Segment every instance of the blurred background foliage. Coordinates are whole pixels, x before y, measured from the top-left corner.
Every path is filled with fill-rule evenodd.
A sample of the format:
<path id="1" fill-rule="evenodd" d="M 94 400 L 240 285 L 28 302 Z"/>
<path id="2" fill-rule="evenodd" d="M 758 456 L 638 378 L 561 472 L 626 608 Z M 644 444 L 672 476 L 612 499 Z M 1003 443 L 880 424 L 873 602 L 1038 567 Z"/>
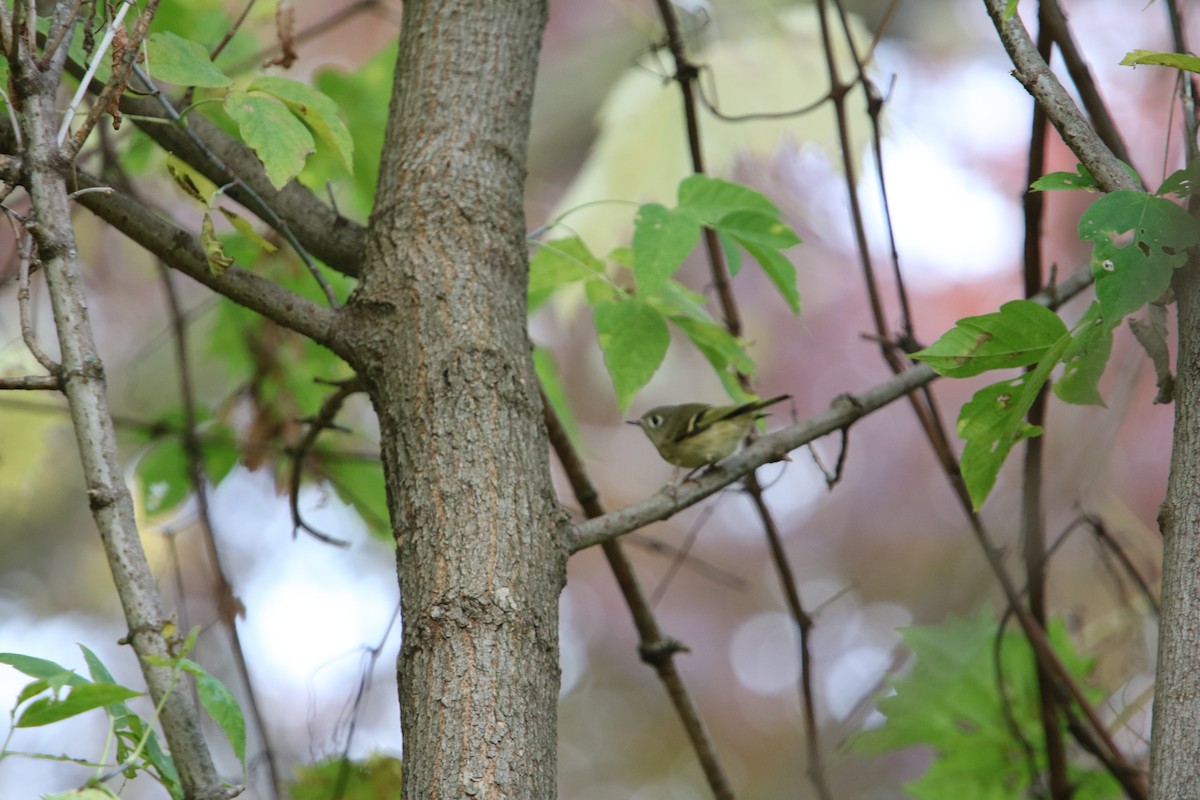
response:
<path id="1" fill-rule="evenodd" d="M 189 362 L 206 416 L 202 431 L 213 453 L 212 517 L 222 561 L 245 611 L 239 627 L 271 746 L 285 772 L 348 747 L 353 757 L 400 753 L 393 663 L 400 636 L 388 628 L 397 595 L 378 466 L 376 429 L 365 402 L 352 401 L 306 462 L 300 507 L 309 525 L 352 544 L 344 551 L 293 533 L 286 498 L 290 453 L 330 388 L 321 383 L 348 375 L 337 359 L 177 277 L 189 331 Z M 816 611 L 814 680 L 830 778 L 838 797 L 894 798 L 930 764 L 927 747 L 878 756 L 849 746 L 852 733 L 879 722 L 873 697 L 909 657 L 896 628 L 1001 609 L 1001 597 L 908 407 L 897 403 L 854 426 L 843 480 L 831 490 L 809 452 L 761 471 L 808 609 Z M 970 0 L 908 2 L 880 29 L 889 2 L 849 2 L 863 44 L 879 33 L 873 77 L 886 96 L 884 166 L 918 337 L 927 344 L 962 316 L 985 313 L 1020 294 L 1020 210 L 1031 102 L 1013 79 L 981 4 Z M 633 538 L 632 556 L 665 630 L 691 648 L 679 661 L 741 798 L 807 797 L 794 632 L 749 503 L 729 491 Z M 1051 405 L 1046 437 L 1048 530 L 1059 540 L 1050 565 L 1050 602 L 1079 651 L 1094 659 L 1093 682 L 1127 709 L 1118 738 L 1136 754 L 1147 738 L 1154 629 L 1150 609 L 1077 519 L 1092 514 L 1153 585 L 1160 546 L 1154 519 L 1166 482 L 1172 411 L 1154 404 L 1154 375 L 1122 329 L 1102 389 L 1107 409 Z M 672 201 L 677 182 L 689 172 L 680 107 L 652 4 L 638 0 L 552 0 L 535 108 L 526 210 L 531 230 L 563 217 L 556 234 L 579 233 L 596 253 L 629 243 L 634 203 Z M 795 318 L 760 273 L 745 269 L 735 283 L 761 393 L 791 393 L 799 420 L 890 376 L 872 340 L 830 112 L 824 107 L 812 114 L 755 123 L 703 122 L 712 173 L 756 187 L 775 202 L 805 243 L 791 250 L 804 310 Z M 88 510 L 68 421 L 57 397 L 0 396 L 0 648 L 79 665 L 77 640 L 102 654 L 119 681 L 140 686 L 132 656 L 115 643 L 122 634 L 118 609 Z M 183 623 L 205 625 L 196 658 L 244 699 L 213 604 L 211 566 L 197 530 L 194 500 L 161 511 L 182 462 L 172 458 L 180 405 L 174 348 L 158 267 L 137 248 L 81 210 L 76 217 L 91 305 L 132 480 L 142 488 L 144 536 L 165 595 L 179 605 Z M 635 633 L 603 558 L 593 550 L 573 557 L 563 601 L 560 797 L 576 800 L 706 797 L 699 770 L 664 693 L 637 655 Z M 389 92 L 400 3 L 297 3 L 300 60 L 287 75 L 311 82 L 336 100 L 355 138 L 354 173 L 320 149 L 301 178 L 361 222 L 369 215 Z M 719 0 L 686 15 L 687 35 L 714 104 L 728 114 L 797 109 L 822 95 L 827 78 L 811 5 L 763 0 Z M 594 481 L 610 510 L 643 498 L 671 476 L 641 433 L 622 423 L 585 308 L 567 299 L 552 303 L 531 319 L 531 336 L 554 357 Z M 1074 27 L 1141 170 L 1161 176 L 1172 80 L 1168 72 L 1115 66 L 1132 47 L 1168 49 L 1164 12 L 1110 0 L 1067 3 Z M 169 183 L 160 154 L 129 125 L 101 137 L 161 211 L 198 228 L 198 214 Z M 633 409 L 692 400 L 721 402 L 725 391 L 700 354 L 679 339 Z M 1050 195 L 1045 233 L 1046 260 L 1065 275 L 1088 264 L 1074 224 L 1088 197 Z M 14 242 L 5 228 L 0 248 L 0 370 L 30 371 L 16 319 Z M 86 772 L 67 764 L 8 759 L 0 767 L 0 795 L 19 797 L 76 786 Z M 216 0 L 163 4 L 155 25 L 211 46 L 223 36 L 233 10 Z M 97 755 L 104 741 L 99 718 L 21 734 L 19 750 Z M 232 75 L 250 75 L 264 59 L 273 10 L 262 5 L 217 62 Z M 231 231 L 221 233 L 237 261 L 311 294 L 316 287 L 292 258 L 263 255 Z M 1009 464 L 983 514 L 997 540 L 1017 552 L 1017 473 Z M 852 125 L 875 257 L 884 265 L 887 252 L 863 120 Z M 935 385 L 947 421 L 981 383 L 966 380 Z M 251 728 L 249 797 L 267 797 L 259 733 Z M 698 257 L 676 276 L 691 289 L 712 295 Z M 36 291 L 36 324 L 42 343 L 54 342 L 48 301 Z M 1054 139 L 1049 169 L 1073 170 L 1074 158 Z M 839 442 L 828 439 L 813 448 L 825 465 L 837 461 Z M 0 669 L 0 697 L 15 697 L 19 677 Z M 124 797 L 159 797 L 154 785 L 133 784 Z M 237 780 L 233 754 L 218 752 L 231 780 Z M 112 166 L 99 147 L 88 167 Z M 366 703 L 353 704 L 365 678 Z M 342 298 L 352 286 L 332 278 Z"/>

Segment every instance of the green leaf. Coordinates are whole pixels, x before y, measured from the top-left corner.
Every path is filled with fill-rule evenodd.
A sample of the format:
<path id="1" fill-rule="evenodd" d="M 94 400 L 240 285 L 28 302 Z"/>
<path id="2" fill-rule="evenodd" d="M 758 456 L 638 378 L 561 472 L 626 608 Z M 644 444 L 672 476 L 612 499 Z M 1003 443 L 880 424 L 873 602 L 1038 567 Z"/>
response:
<path id="1" fill-rule="evenodd" d="M 645 295 L 657 291 L 679 267 L 695 247 L 700 238 L 700 225 L 695 215 L 681 208 L 670 210 L 657 203 L 650 203 L 640 207 L 635 219 L 635 227 L 632 240 L 633 250 L 633 268 L 639 292 Z"/>
<path id="2" fill-rule="evenodd" d="M 603 279 L 605 265 L 592 254 L 583 241 L 576 236 L 539 244 L 530 260 L 528 294 L 528 309 L 530 313 L 541 307 L 558 288 L 576 282 L 593 278 Z"/>
<path id="3" fill-rule="evenodd" d="M 65 698 L 60 700 L 52 697 L 40 698 L 30 703 L 21 713 L 15 727 L 25 728 L 42 726 L 63 720 L 91 710 L 115 704 L 143 694 L 118 684 L 106 683 L 90 683 L 72 686 Z"/>
<path id="4" fill-rule="evenodd" d="M 271 98 L 231 90 L 225 97 L 223 108 L 237 124 L 242 138 L 256 153 L 263 164 L 268 177 L 276 187 L 280 188 L 300 172 L 308 156 L 315 151 L 315 143 L 309 130 L 283 103 Z"/>
<path id="5" fill-rule="evenodd" d="M 334 489 L 343 502 L 353 506 L 373 534 L 380 538 L 391 539 L 392 532 L 382 465 L 376 460 L 361 458 L 336 458 L 325 455 L 325 472 Z"/>
<path id="6" fill-rule="evenodd" d="M 1042 434 L 1042 429 L 1025 422 L 1026 414 L 1070 343 L 1070 337 L 1063 336 L 1044 356 L 1035 369 L 1017 378 L 996 383 L 979 390 L 961 409 L 957 425 L 959 434 L 965 441 L 960 467 L 975 510 L 980 508 L 993 487 L 1000 468 L 1014 445 L 1025 439 Z"/>
<path id="7" fill-rule="evenodd" d="M 759 264 L 788 304 L 794 314 L 799 315 L 801 310 L 799 293 L 797 288 L 795 268 L 791 261 L 776 249 L 754 242 L 735 237 L 747 251 Z"/>
<path id="8" fill-rule="evenodd" d="M 1004 304 L 998 312 L 961 319 L 932 345 L 912 355 L 915 360 L 923 361 L 941 375 L 959 378 L 977 375 L 990 370 L 1026 366 L 1037 362 L 1068 333 L 1066 326 L 1054 312 L 1032 301 L 1016 300 Z"/>
<path id="9" fill-rule="evenodd" d="M 717 323 L 701 306 L 707 299 L 692 292 L 678 282 L 671 280 L 665 285 L 660 292 L 644 300 L 661 313 L 687 336 L 712 365 L 719 375 L 727 374 L 729 369 L 752 376 L 756 370 L 756 365 L 745 349 L 744 343 L 729 333 L 725 327 Z"/>
<path id="10" fill-rule="evenodd" d="M 396 37 L 391 37 L 392 43 L 363 63 L 352 73 L 337 69 L 320 70 L 314 76 L 314 84 L 337 104 L 354 142 L 354 168 L 350 190 L 339 202 L 350 213 L 365 219 L 371 210 L 374 200 L 379 168 L 379 155 L 382 149 L 396 58 Z"/>
<path id="11" fill-rule="evenodd" d="M 1030 187 L 1032 191 L 1065 190 L 1081 190 L 1095 192 L 1099 191 L 1098 183 L 1084 164 L 1077 164 L 1077 172 L 1056 172 L 1045 175 L 1035 181 Z"/>
<path id="12" fill-rule="evenodd" d="M 314 764 L 298 766 L 295 771 L 296 779 L 288 785 L 288 796 L 295 800 L 327 800 L 334 796 L 347 800 L 377 800 L 382 797 L 399 797 L 402 783 L 402 769 L 400 760 L 389 756 L 375 754 L 365 761 L 346 761 L 336 758 Z"/>
<path id="13" fill-rule="evenodd" d="M 1173 270 L 1186 263 L 1186 250 L 1200 241 L 1200 231 L 1195 220 L 1183 209 L 1171 201 L 1142 192 L 1123 190 L 1103 196 L 1090 206 L 1079 222 L 1079 238 L 1093 241 L 1092 268 L 1102 315 L 1113 327 L 1128 314 L 1162 295 L 1169 285 Z"/>
<path id="14" fill-rule="evenodd" d="M 136 470 L 141 486 L 142 501 L 147 512 L 154 515 L 174 508 L 187 497 L 191 490 L 186 455 L 178 438 L 171 436 L 160 440 L 137 461 Z"/>
<path id="15" fill-rule="evenodd" d="M 1056 395 L 1065 402 L 1076 404 L 1106 406 L 1098 390 L 1098 382 L 1108 362 L 1112 346 L 1114 326 L 1106 323 L 1100 312 L 1099 302 L 1092 302 L 1074 332 L 1062 358 L 1065 367 L 1062 377 L 1051 387 Z"/>
<path id="16" fill-rule="evenodd" d="M 270 95 L 281 101 L 315 133 L 317 137 L 328 144 L 339 156 L 348 171 L 353 173 L 353 141 L 346 125 L 339 114 L 338 106 L 331 98 L 313 87 L 288 79 L 272 76 L 258 76 L 250 82 L 247 91 L 259 91 Z"/>
<path id="17" fill-rule="evenodd" d="M 732 276 L 736 276 L 740 271 L 742 264 L 742 251 L 737 242 L 727 234 L 718 230 L 718 237 L 727 262 L 729 273 Z"/>
<path id="18" fill-rule="evenodd" d="M 913 666 L 903 677 L 891 681 L 894 691 L 877 702 L 885 718 L 883 725 L 855 736 L 854 749 L 871 754 L 918 746 L 931 748 L 935 757 L 925 775 L 904 787 L 905 796 L 924 799 L 1011 798 L 1030 796 L 1031 778 L 1046 771 L 1035 660 L 1027 639 L 1013 628 L 998 633 L 994 616 L 984 608 L 973 618 L 951 618 L 936 626 L 903 628 L 900 633 L 913 655 Z M 1069 672 L 1081 683 L 1093 670 L 1093 661 L 1078 655 L 1060 619 L 1049 624 L 1048 638 Z M 1088 785 L 1089 797 L 1117 797 L 1116 783 L 1099 772 L 1075 768 L 1071 770 L 1073 786 Z M 1023 756 L 1023 744 L 1030 746 L 1032 763 Z"/>
<path id="19" fill-rule="evenodd" d="M 744 246 L 748 242 L 770 248 L 781 250 L 801 243 L 800 239 L 787 224 L 779 220 L 778 216 L 754 210 L 741 210 L 732 212 L 721 218 L 715 227 L 718 232 L 729 235 Z"/>
<path id="20" fill-rule="evenodd" d="M 1200 183 L 1200 158 L 1196 158 L 1182 169 L 1172 173 L 1160 186 L 1154 194 L 1161 196 L 1174 195 L 1180 197 L 1186 197 L 1196 193 L 1196 188 Z"/>
<path id="21" fill-rule="evenodd" d="M 651 378 L 664 359 L 670 340 L 669 332 L 661 314 L 639 299 L 605 301 L 595 305 L 594 314 L 597 335 L 607 368 L 612 378 L 620 411 L 627 411 L 635 395 Z"/>
<path id="22" fill-rule="evenodd" d="M 57 686 L 70 685 L 75 686 L 87 684 L 87 680 L 74 672 L 52 661 L 22 654 L 5 652 L 0 654 L 0 663 L 6 664 L 31 677 L 44 679 Z"/>
<path id="23" fill-rule="evenodd" d="M 584 443 L 572 413 L 565 387 L 558 370 L 553 354 L 545 348 L 536 345 L 533 350 L 533 359 L 535 370 L 544 394 L 572 444 L 578 450 L 582 449 Z"/>
<path id="24" fill-rule="evenodd" d="M 724 217 L 736 211 L 754 211 L 776 219 L 780 215 L 779 209 L 761 193 L 742 185 L 700 174 L 692 174 L 680 183 L 678 191 L 678 207 L 689 211 L 704 224 L 715 228 Z"/>
<path id="25" fill-rule="evenodd" d="M 218 725 L 226 735 L 245 772 L 245 726 L 242 714 L 234 696 L 226 686 L 206 671 L 197 663 L 189 659 L 183 659 L 180 664 L 181 668 L 194 676 L 199 699 L 206 712 Z"/>
<path id="26" fill-rule="evenodd" d="M 1151 65 L 1165 66 L 1195 73 L 1200 71 L 1200 58 L 1183 54 L 1135 49 L 1126 54 L 1118 64 L 1126 66 Z"/>
<path id="27" fill-rule="evenodd" d="M 192 86 L 208 88 L 219 88 L 231 85 L 233 81 L 210 60 L 208 51 L 200 44 L 169 32 L 151 34 L 147 40 L 147 64 L 150 75 L 157 80 L 182 86 Z"/>

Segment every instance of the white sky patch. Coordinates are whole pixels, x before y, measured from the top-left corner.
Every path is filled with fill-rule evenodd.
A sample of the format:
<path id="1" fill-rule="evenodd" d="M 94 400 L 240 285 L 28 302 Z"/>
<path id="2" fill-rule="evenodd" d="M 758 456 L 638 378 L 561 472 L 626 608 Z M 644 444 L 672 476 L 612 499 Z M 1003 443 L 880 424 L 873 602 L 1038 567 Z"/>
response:
<path id="1" fill-rule="evenodd" d="M 739 682 L 750 691 L 763 695 L 773 695 L 794 688 L 799 674 L 798 641 L 796 628 L 790 617 L 781 612 L 764 612 L 749 618 L 740 625 L 731 640 L 730 657 L 733 670 Z"/>
<path id="2" fill-rule="evenodd" d="M 894 135 L 883 147 L 891 216 L 905 279 L 913 287 L 945 286 L 946 280 L 973 281 L 1014 267 L 1020 256 L 1021 212 L 1015 197 L 980 181 L 977 175 L 948 160 L 937 144 L 913 132 Z M 880 263 L 889 253 L 881 200 L 870 179 L 863 181 L 862 204 L 872 249 Z"/>

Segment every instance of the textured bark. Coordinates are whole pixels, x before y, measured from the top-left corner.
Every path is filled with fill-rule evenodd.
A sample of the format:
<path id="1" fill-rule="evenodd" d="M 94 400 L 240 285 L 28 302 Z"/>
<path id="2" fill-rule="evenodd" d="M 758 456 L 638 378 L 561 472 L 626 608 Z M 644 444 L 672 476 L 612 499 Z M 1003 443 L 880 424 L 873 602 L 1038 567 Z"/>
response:
<path id="1" fill-rule="evenodd" d="M 1178 272 L 1174 284 L 1178 303 L 1179 329 L 1178 363 L 1174 397 L 1175 421 L 1170 474 L 1166 497 L 1159 518 L 1163 541 L 1160 630 L 1154 704 L 1151 758 L 1151 797 L 1190 800 L 1200 799 L 1200 670 L 1196 669 L 1200 646 L 1200 276 L 1194 257 L 1188 267 Z"/>
<path id="2" fill-rule="evenodd" d="M 557 611 L 566 558 L 550 479 L 548 453 L 526 331 L 526 255 L 523 194 L 530 105 L 546 8 L 544 2 L 459 0 L 405 2 L 396 81 L 361 282 L 344 311 L 340 334 L 369 387 L 380 421 L 385 472 L 397 548 L 405 636 L 399 664 L 405 798 L 553 798 L 556 793 L 556 706 L 559 683 Z"/>

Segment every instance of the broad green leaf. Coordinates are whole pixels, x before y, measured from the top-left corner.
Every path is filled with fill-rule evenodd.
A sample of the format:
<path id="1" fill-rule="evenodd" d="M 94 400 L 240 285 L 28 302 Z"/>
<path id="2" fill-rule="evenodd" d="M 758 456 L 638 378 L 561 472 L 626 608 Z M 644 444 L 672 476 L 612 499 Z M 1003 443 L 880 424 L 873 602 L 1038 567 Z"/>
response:
<path id="1" fill-rule="evenodd" d="M 1022 440 L 1042 434 L 1041 428 L 1028 424 L 1025 417 L 1041 389 L 1072 340 L 1064 335 L 1045 355 L 1035 369 L 1017 378 L 990 385 L 978 391 L 961 409 L 957 424 L 960 437 L 965 441 L 960 467 L 975 510 L 980 508 L 993 487 L 999 471 L 1012 447 Z"/>
<path id="2" fill-rule="evenodd" d="M 270 95 L 281 101 L 315 133 L 318 138 L 326 142 L 339 156 L 348 171 L 353 173 L 353 141 L 346 125 L 340 116 L 337 104 L 328 96 L 313 87 L 288 79 L 272 76 L 258 76 L 250 82 L 247 91 L 259 91 Z"/>
<path id="3" fill-rule="evenodd" d="M 237 445 L 236 433 L 229 426 L 222 424 L 207 425 L 200 431 L 202 439 L 202 458 L 207 479 L 214 485 L 223 479 L 237 463 L 240 455 Z"/>
<path id="4" fill-rule="evenodd" d="M 742 185 L 701 174 L 694 174 L 681 181 L 678 190 L 678 206 L 694 214 L 702 223 L 714 227 L 724 218 L 734 212 L 751 210 L 775 219 L 780 215 L 779 209 L 761 193 Z"/>
<path id="5" fill-rule="evenodd" d="M 373 535 L 379 538 L 391 538 L 392 532 L 382 465 L 376 460 L 364 458 L 339 458 L 324 456 L 324 473 L 342 501 L 354 507 Z"/>
<path id="6" fill-rule="evenodd" d="M 199 699 L 206 712 L 218 725 L 225 734 L 240 762 L 244 773 L 246 768 L 245 757 L 245 726 L 243 716 L 234 696 L 226 686 L 206 671 L 197 663 L 189 659 L 183 659 L 180 663 L 181 668 L 194 676 Z"/>
<path id="7" fill-rule="evenodd" d="M 1051 387 L 1056 395 L 1065 402 L 1077 404 L 1104 406 L 1104 402 L 1098 390 L 1098 382 L 1107 364 L 1111 352 L 1113 326 L 1106 323 L 1101 315 L 1098 302 L 1093 302 L 1084 314 L 1080 324 L 1073 333 L 1070 342 L 1063 355 L 1064 371 L 1062 377 Z"/>
<path id="8" fill-rule="evenodd" d="M 565 285 L 590 278 L 603 278 L 604 264 L 591 253 L 584 242 L 577 237 L 570 237 L 539 244 L 530 259 L 528 291 L 528 309 L 530 313 L 541 307 L 557 289 Z"/>
<path id="9" fill-rule="evenodd" d="M 30 703 L 21 713 L 15 727 L 25 728 L 42 726 L 63 720 L 91 710 L 115 704 L 143 694 L 118 684 L 108 683 L 88 683 L 73 686 L 62 700 L 51 697 L 40 698 Z"/>
<path id="10" fill-rule="evenodd" d="M 795 266 L 777 249 L 735 236 L 735 238 L 759 264 L 780 293 L 795 315 L 799 315 L 801 310 L 799 293 L 797 287 Z"/>
<path id="11" fill-rule="evenodd" d="M 1162 295 L 1169 285 L 1173 270 L 1186 262 L 1186 250 L 1200 241 L 1200 231 L 1195 220 L 1183 209 L 1171 201 L 1142 192 L 1127 190 L 1107 194 L 1091 205 L 1079 222 L 1079 238 L 1093 241 L 1092 268 L 1102 315 L 1114 327 L 1128 314 Z"/>
<path id="12" fill-rule="evenodd" d="M 923 800 L 970 798 L 1012 798 L 1028 796 L 1032 777 L 1046 770 L 1035 661 L 1027 640 L 1013 627 L 998 633 L 994 616 L 984 608 L 973 618 L 951 618 L 937 626 L 901 628 L 900 633 L 913 655 L 913 667 L 902 677 L 892 680 L 893 692 L 879 700 L 878 707 L 886 718 L 884 724 L 855 736 L 854 748 L 871 754 L 918 746 L 932 748 L 933 760 L 925 775 L 904 787 L 905 795 Z M 1081 682 L 1092 672 L 1094 661 L 1079 656 L 1060 620 L 1052 620 L 1047 633 L 1052 645 L 1069 672 Z M 1114 781 L 1097 770 L 1075 769 L 1071 772 L 1073 784 L 1095 800 L 1120 796 Z M 1033 762 L 1013 755 L 1022 751 L 1022 742 L 1030 743 Z"/>
<path id="13" fill-rule="evenodd" d="M 232 90 L 225 97 L 223 108 L 237 124 L 243 140 L 253 149 L 263 164 L 268 178 L 279 189 L 300 172 L 308 156 L 315 151 L 315 143 L 307 127 L 282 103 L 272 98 Z"/>
<path id="14" fill-rule="evenodd" d="M 226 75 L 210 60 L 208 51 L 200 44 L 169 32 L 151 34 L 146 41 L 148 72 L 154 79 L 182 86 L 192 86 L 210 88 L 222 88 L 232 84 L 232 80 Z"/>
<path id="15" fill-rule="evenodd" d="M 718 237 L 725 256 L 730 276 L 736 276 L 740 271 L 742 264 L 742 251 L 735 240 L 726 234 L 718 230 Z"/>
<path id="16" fill-rule="evenodd" d="M 1041 177 L 1035 181 L 1030 187 L 1032 191 L 1065 190 L 1082 190 L 1094 192 L 1099 191 L 1099 186 L 1086 166 L 1077 163 L 1077 172 L 1054 172 Z"/>
<path id="17" fill-rule="evenodd" d="M 751 242 L 762 246 L 782 250 L 798 244 L 802 241 L 788 225 L 780 220 L 778 216 L 754 210 L 733 211 L 725 216 L 714 226 L 720 233 L 729 235 L 740 243 Z"/>
<path id="18" fill-rule="evenodd" d="M 382 149 L 396 58 L 395 36 L 392 43 L 363 63 L 352 73 L 337 69 L 319 70 L 314 76 L 314 84 L 337 104 L 355 145 L 353 155 L 354 168 L 349 192 L 338 200 L 344 211 L 365 220 L 373 204 L 379 168 L 379 155 Z M 314 158 L 322 161 L 322 152 Z"/>
<path id="19" fill-rule="evenodd" d="M 187 497 L 191 489 L 185 452 L 178 438 L 171 436 L 162 439 L 141 456 L 135 468 L 140 482 L 143 505 L 149 514 L 158 514 L 174 508 Z"/>
<path id="20" fill-rule="evenodd" d="M 1200 185 L 1200 158 L 1197 158 L 1181 169 L 1173 173 L 1160 185 L 1154 194 L 1161 196 L 1174 195 L 1180 197 L 1186 197 L 1195 193 L 1198 185 Z"/>
<path id="21" fill-rule="evenodd" d="M 535 346 L 533 350 L 533 360 L 536 373 L 545 396 L 575 449 L 579 451 L 584 443 L 572 413 L 565 386 L 559 373 L 553 354 L 543 347 Z"/>
<path id="22" fill-rule="evenodd" d="M 737 372 L 752 375 L 756 370 L 756 365 L 745 349 L 744 344 L 713 319 L 702 307 L 706 297 L 692 292 L 681 284 L 672 280 L 665 285 L 658 294 L 643 299 L 683 331 L 705 356 L 720 376 L 724 377 L 730 368 Z"/>
<path id="23" fill-rule="evenodd" d="M 635 218 L 635 227 L 632 241 L 633 249 L 633 268 L 639 293 L 648 295 L 658 290 L 680 266 L 699 241 L 701 230 L 695 215 L 681 208 L 670 210 L 659 204 L 653 203 L 641 206 Z"/>
<path id="24" fill-rule="evenodd" d="M 606 366 L 612 378 L 620 411 L 627 411 L 635 395 L 651 378 L 662 362 L 669 344 L 670 336 L 662 315 L 639 299 L 600 302 L 595 306 L 594 313 L 596 331 Z"/>
<path id="25" fill-rule="evenodd" d="M 719 374 L 727 372 L 731 369 L 736 373 L 752 376 L 756 370 L 756 365 L 739 341 L 722 326 L 714 322 L 705 322 L 686 317 L 672 317 L 671 322 L 683 332 L 701 352 Z"/>
<path id="26" fill-rule="evenodd" d="M 21 653 L 0 653 L 0 663 L 6 664 L 31 677 L 45 679 L 53 685 L 61 686 L 68 685 L 78 686 L 88 683 L 87 679 L 77 675 L 74 671 L 48 660 L 22 654 Z"/>
<path id="27" fill-rule="evenodd" d="M 977 375 L 990 370 L 1026 366 L 1037 362 L 1068 333 L 1066 326 L 1054 312 L 1032 301 L 1016 300 L 1004 304 L 998 312 L 961 319 L 932 345 L 912 355 L 915 360 L 923 361 L 941 375 L 959 378 Z"/>
<path id="28" fill-rule="evenodd" d="M 1139 49 L 1135 49 L 1126 54 L 1118 64 L 1126 66 L 1151 65 L 1165 66 L 1195 73 L 1200 72 L 1200 58 L 1193 56 L 1176 53 L 1160 52 Z"/>

